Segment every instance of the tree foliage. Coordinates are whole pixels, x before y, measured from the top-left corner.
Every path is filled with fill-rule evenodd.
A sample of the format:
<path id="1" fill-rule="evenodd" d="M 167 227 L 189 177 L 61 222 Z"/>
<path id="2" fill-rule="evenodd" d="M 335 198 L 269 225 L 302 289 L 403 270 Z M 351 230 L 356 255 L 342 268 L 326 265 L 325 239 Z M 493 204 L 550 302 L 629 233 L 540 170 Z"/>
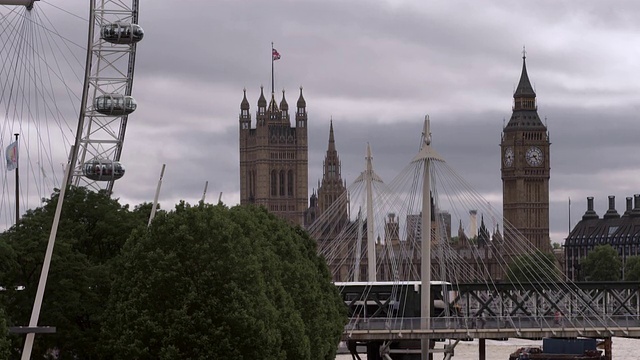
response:
<path id="1" fill-rule="evenodd" d="M 125 246 L 121 263 L 114 282 L 103 329 L 104 351 L 116 359 L 297 359 L 334 359 L 338 341 L 346 319 L 345 309 L 337 290 L 331 283 L 326 264 L 316 253 L 315 243 L 302 229 L 291 227 L 262 208 L 237 206 L 230 209 L 220 204 L 191 206 L 181 203 L 171 212 L 157 216 L 149 230 L 134 233 Z"/>
<path id="2" fill-rule="evenodd" d="M 95 359 L 99 357 L 95 344 L 99 341 L 102 313 L 111 288 L 110 268 L 133 229 L 146 224 L 147 207 L 143 206 L 132 211 L 104 193 L 97 193 L 81 188 L 70 187 L 67 191 L 48 278 L 47 286 L 41 311 L 39 325 L 57 327 L 57 333 L 37 336 L 34 344 L 33 357 L 41 357 L 50 349 L 57 349 L 60 353 L 60 359 Z M 6 287 L 4 298 L 10 324 L 17 326 L 28 325 L 59 193 L 55 193 L 43 206 L 27 212 L 22 218 L 19 224 L 0 234 L 0 285 Z M 21 349 L 24 337 L 15 337 L 12 349 Z"/>
<path id="3" fill-rule="evenodd" d="M 170 214 L 159 213 L 149 230 L 146 226 L 151 204 L 144 204 L 131 211 L 106 195 L 72 187 L 67 192 L 39 324 L 56 326 L 58 333 L 36 336 L 32 357 L 44 358 L 49 350 L 56 349 L 60 359 L 203 359 L 218 358 L 295 359 L 333 359 L 346 317 L 344 305 L 332 283 L 325 262 L 316 255 L 315 243 L 302 229 L 292 227 L 259 208 L 213 206 L 202 204 L 196 207 L 180 204 Z M 56 192 L 43 206 L 25 214 L 20 223 L 0 235 L 0 285 L 6 289 L 0 295 L 0 310 L 4 308 L 7 321 L 0 313 L 0 358 L 19 358 L 17 352 L 4 357 L 3 351 L 21 349 L 24 336 L 5 336 L 6 325 L 16 326 L 28 324 L 58 196 Z"/>
<path id="4" fill-rule="evenodd" d="M 8 329 L 5 314 L 3 308 L 0 307 L 0 359 L 10 359 L 10 343 L 8 335 Z"/>
<path id="5" fill-rule="evenodd" d="M 626 258 L 626 262 L 624 268 L 624 280 L 629 281 L 640 281 L 640 256 L 631 256 Z"/>
<path id="6" fill-rule="evenodd" d="M 550 253 L 544 253 L 538 250 L 532 254 L 524 254 L 517 257 L 511 262 L 507 271 L 507 277 L 510 282 L 524 282 L 528 283 L 535 282 L 554 282 L 559 280 L 559 271 L 555 264 L 555 257 Z"/>
<path id="7" fill-rule="evenodd" d="M 604 245 L 599 245 L 589 252 L 587 256 L 582 260 L 581 264 L 584 280 L 591 281 L 619 281 L 621 278 L 621 269 L 622 263 L 617 251 L 611 246 L 611 245 L 608 244 Z"/>

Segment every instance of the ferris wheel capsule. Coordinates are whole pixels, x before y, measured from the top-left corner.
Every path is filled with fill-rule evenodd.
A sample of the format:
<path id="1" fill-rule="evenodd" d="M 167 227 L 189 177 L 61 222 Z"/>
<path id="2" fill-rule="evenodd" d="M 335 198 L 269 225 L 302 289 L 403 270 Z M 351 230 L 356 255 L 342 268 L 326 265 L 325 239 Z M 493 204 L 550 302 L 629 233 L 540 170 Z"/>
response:
<path id="1" fill-rule="evenodd" d="M 113 116 L 120 116 L 127 115 L 135 111 L 137 107 L 137 103 L 133 97 L 120 94 L 104 94 L 95 98 L 94 103 L 95 110 L 101 114 Z"/>
<path id="2" fill-rule="evenodd" d="M 96 158 L 84 163 L 82 167 L 82 174 L 89 179 L 96 181 L 113 181 L 122 178 L 125 172 L 124 166 L 119 162 L 107 159 L 102 159 Z"/>
<path id="3" fill-rule="evenodd" d="M 39 0 L 2 0 L 1 2 L 0 0 L 0 5 L 21 5 L 27 7 L 28 10 L 31 10 L 33 6 L 33 3 Z"/>
<path id="4" fill-rule="evenodd" d="M 144 32 L 141 26 L 135 24 L 115 22 L 117 23 L 106 24 L 101 27 L 101 38 L 106 41 L 115 44 L 133 44 L 139 42 L 144 36 Z"/>

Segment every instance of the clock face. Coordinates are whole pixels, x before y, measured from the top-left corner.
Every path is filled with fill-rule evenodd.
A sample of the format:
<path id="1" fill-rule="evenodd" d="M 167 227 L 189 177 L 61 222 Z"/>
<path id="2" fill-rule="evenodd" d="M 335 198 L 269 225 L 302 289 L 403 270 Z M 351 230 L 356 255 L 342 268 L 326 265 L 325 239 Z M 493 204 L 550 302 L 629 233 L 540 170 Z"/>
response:
<path id="1" fill-rule="evenodd" d="M 544 159 L 544 155 L 541 149 L 537 147 L 533 146 L 526 151 L 525 159 L 530 166 L 541 166 L 543 163 Z"/>
<path id="2" fill-rule="evenodd" d="M 512 147 L 508 147 L 505 149 L 504 156 L 504 165 L 507 167 L 511 167 L 513 164 L 514 156 L 514 152 Z"/>

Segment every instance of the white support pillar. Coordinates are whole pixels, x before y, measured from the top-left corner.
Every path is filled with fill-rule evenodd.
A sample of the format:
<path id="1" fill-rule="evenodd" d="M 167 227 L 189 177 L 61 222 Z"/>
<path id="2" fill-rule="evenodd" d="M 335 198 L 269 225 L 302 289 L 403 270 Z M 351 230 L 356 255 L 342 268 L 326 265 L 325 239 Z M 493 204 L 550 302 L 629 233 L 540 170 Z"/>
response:
<path id="1" fill-rule="evenodd" d="M 431 137 L 428 114 L 425 118 L 423 134 L 423 143 L 419 153 L 414 158 L 412 162 L 423 162 L 423 179 L 421 239 L 421 306 L 422 329 L 429 331 L 431 327 L 430 319 L 431 301 L 430 285 L 431 281 L 431 188 L 430 169 L 431 161 L 443 161 L 440 155 L 435 152 L 430 146 Z M 429 360 L 430 338 L 427 336 L 421 340 L 421 360 Z"/>
<path id="2" fill-rule="evenodd" d="M 366 170 L 365 175 L 366 195 L 367 199 L 366 201 L 367 221 L 368 267 L 368 282 L 376 282 L 376 270 L 377 266 L 376 261 L 376 243 L 374 235 L 374 222 L 373 199 L 372 185 L 373 179 L 373 171 L 371 150 L 369 144 L 367 144 Z"/>
<path id="3" fill-rule="evenodd" d="M 357 238 L 355 258 L 354 273 L 353 281 L 358 282 L 359 280 L 361 259 L 360 259 L 362 251 L 362 243 L 363 233 L 362 226 L 363 224 L 361 207 L 358 212 L 357 223 L 358 228 L 357 233 Z"/>

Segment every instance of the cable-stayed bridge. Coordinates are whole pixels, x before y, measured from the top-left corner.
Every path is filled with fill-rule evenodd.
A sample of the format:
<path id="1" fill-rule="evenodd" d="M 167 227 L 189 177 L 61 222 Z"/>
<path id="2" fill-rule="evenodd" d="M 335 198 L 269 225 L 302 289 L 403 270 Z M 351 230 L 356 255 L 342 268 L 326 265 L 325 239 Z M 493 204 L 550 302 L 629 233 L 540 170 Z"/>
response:
<path id="1" fill-rule="evenodd" d="M 640 283 L 574 283 L 565 276 L 551 250 L 536 248 L 460 175 L 453 170 L 433 148 L 427 117 L 417 153 L 395 179 L 386 184 L 374 171 L 371 150 L 367 147 L 366 168 L 341 197 L 334 200 L 309 228 L 311 235 L 318 240 L 320 253 L 326 258 L 335 281 L 349 310 L 350 320 L 342 337 L 349 344 L 366 344 L 368 359 L 428 359 L 435 340 L 448 340 L 452 344 L 441 351 L 450 359 L 457 341 L 473 339 L 536 338 L 554 337 L 565 338 L 587 337 L 603 339 L 606 358 L 611 358 L 610 341 L 611 336 L 640 337 Z M 428 286 L 432 291 L 420 291 Z"/>

